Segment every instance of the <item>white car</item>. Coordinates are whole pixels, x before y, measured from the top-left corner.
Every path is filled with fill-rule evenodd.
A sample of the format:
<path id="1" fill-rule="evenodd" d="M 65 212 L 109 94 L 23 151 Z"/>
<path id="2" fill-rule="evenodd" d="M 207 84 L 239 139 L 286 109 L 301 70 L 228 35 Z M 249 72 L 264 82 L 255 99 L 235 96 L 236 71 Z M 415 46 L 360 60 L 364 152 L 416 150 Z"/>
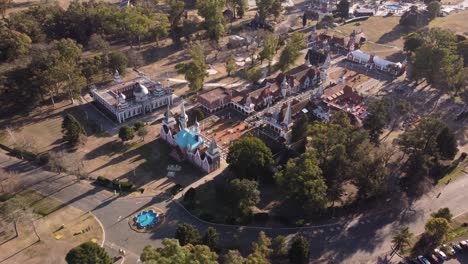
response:
<path id="1" fill-rule="evenodd" d="M 462 246 L 464 248 L 468 248 L 468 242 L 463 240 L 459 242 L 460 246 Z"/>
<path id="2" fill-rule="evenodd" d="M 456 254 L 456 251 L 451 247 L 446 244 L 443 244 L 441 248 L 442 248 L 443 251 L 448 253 L 448 254 L 452 256 Z"/>
<path id="3" fill-rule="evenodd" d="M 445 253 L 438 249 L 434 249 L 434 252 L 437 257 L 442 260 L 447 260 L 447 257 Z"/>

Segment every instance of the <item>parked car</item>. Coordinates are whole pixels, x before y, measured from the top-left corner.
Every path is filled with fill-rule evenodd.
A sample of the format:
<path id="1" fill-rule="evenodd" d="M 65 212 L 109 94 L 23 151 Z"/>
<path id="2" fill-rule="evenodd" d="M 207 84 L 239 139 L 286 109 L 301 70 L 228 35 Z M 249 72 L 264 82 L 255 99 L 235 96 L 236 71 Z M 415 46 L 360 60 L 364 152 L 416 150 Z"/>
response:
<path id="1" fill-rule="evenodd" d="M 457 243 L 451 243 L 451 247 L 454 249 L 456 250 L 454 251 L 461 251 L 462 249 L 462 247 Z"/>
<path id="2" fill-rule="evenodd" d="M 437 257 L 441 260 L 443 260 L 443 261 L 447 259 L 447 257 L 445 253 L 438 249 L 434 249 L 434 252 Z"/>
<path id="3" fill-rule="evenodd" d="M 423 256 L 418 256 L 417 259 L 419 262 L 419 263 L 424 264 L 431 264 L 428 259 Z"/>
<path id="4" fill-rule="evenodd" d="M 456 254 L 456 251 L 451 247 L 445 244 L 443 244 L 441 248 L 442 251 L 445 251 L 443 252 L 449 255 L 452 256 Z"/>
<path id="5" fill-rule="evenodd" d="M 464 248 L 468 249 L 468 242 L 464 240 L 463 240 L 459 242 L 460 246 Z"/>

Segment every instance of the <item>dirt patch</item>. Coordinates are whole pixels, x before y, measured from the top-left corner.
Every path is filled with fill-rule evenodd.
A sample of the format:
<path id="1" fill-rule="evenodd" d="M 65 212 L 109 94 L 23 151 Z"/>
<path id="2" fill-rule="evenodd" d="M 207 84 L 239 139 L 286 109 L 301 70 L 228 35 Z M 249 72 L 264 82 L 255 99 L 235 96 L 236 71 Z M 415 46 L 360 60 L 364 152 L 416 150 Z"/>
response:
<path id="1" fill-rule="evenodd" d="M 34 222 L 38 237 L 35 233 L 31 221 L 25 219 L 18 224 L 18 237 L 2 245 L 2 249 L 0 252 L 0 261 L 7 259 L 4 263 L 30 263 L 34 264 L 45 263 L 65 263 L 64 257 L 70 249 L 86 241 L 92 240 L 100 244 L 102 242 L 103 232 L 96 219 L 92 215 L 72 207 L 67 206 L 47 216 L 39 219 Z"/>
<path id="2" fill-rule="evenodd" d="M 450 30 L 456 33 L 468 36 L 468 24 L 466 23 L 466 19 L 468 16 L 468 10 L 464 10 L 460 11 L 455 11 L 451 13 L 447 16 L 445 17 L 441 17 L 437 18 L 430 22 L 429 26 L 430 28 L 439 27 L 441 28 Z"/>

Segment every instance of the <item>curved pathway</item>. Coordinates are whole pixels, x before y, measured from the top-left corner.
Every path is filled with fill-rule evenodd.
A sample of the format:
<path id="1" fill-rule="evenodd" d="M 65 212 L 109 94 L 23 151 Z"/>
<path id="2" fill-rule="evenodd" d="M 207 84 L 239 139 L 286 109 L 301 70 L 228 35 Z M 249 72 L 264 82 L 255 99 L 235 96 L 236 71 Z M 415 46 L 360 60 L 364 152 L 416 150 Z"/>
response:
<path id="1" fill-rule="evenodd" d="M 84 211 L 91 211 L 100 221 L 105 228 L 106 236 L 105 247 L 116 256 L 119 248 L 125 249 L 128 254 L 125 259 L 125 263 L 135 263 L 144 246 L 151 244 L 158 247 L 163 238 L 173 237 L 177 224 L 185 222 L 194 225 L 202 232 L 209 226 L 215 226 L 220 234 L 220 243 L 224 246 L 239 246 L 246 255 L 252 241 L 256 239 L 258 232 L 263 229 L 269 236 L 284 235 L 292 235 L 299 232 L 306 236 L 311 244 L 312 258 L 317 259 L 335 260 L 342 263 L 376 263 L 377 259 L 383 259 L 390 250 L 390 243 L 392 232 L 402 224 L 409 225 L 412 232 L 418 233 L 423 231 L 425 221 L 431 212 L 447 205 L 455 215 L 463 212 L 468 209 L 466 186 L 468 182 L 468 177 L 464 176 L 444 187 L 439 198 L 436 198 L 439 190 L 427 194 L 413 205 L 411 209 L 401 212 L 390 210 L 383 213 L 359 217 L 334 224 L 299 228 L 270 228 L 233 226 L 207 223 L 191 215 L 178 202 L 162 197 L 124 197 L 120 198 L 107 191 L 84 182 L 78 184 L 74 177 L 55 174 L 35 167 L 30 163 L 0 154 L 0 168 L 18 171 L 25 188 L 31 188 L 46 195 L 50 195 L 62 201 L 66 204 L 76 207 Z M 166 221 L 152 233 L 137 233 L 128 228 L 128 219 L 133 213 L 151 205 L 160 208 L 166 213 Z"/>

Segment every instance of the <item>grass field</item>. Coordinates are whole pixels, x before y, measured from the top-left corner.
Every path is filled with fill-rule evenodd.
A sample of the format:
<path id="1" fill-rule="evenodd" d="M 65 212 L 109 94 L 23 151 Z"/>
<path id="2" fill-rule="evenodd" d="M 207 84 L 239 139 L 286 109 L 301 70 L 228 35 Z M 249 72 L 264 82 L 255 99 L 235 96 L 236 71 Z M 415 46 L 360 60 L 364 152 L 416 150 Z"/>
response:
<path id="1" fill-rule="evenodd" d="M 456 33 L 468 36 L 468 24 L 466 20 L 468 17 L 468 10 L 464 10 L 462 11 L 456 11 L 445 17 L 441 17 L 437 18 L 430 22 L 429 27 L 438 27 L 450 30 Z"/>
<path id="2" fill-rule="evenodd" d="M 446 184 L 451 181 L 460 176 L 464 174 L 464 172 L 468 167 L 468 160 L 465 160 L 460 164 L 452 171 L 446 175 L 438 181 L 437 185 L 442 185 Z"/>

